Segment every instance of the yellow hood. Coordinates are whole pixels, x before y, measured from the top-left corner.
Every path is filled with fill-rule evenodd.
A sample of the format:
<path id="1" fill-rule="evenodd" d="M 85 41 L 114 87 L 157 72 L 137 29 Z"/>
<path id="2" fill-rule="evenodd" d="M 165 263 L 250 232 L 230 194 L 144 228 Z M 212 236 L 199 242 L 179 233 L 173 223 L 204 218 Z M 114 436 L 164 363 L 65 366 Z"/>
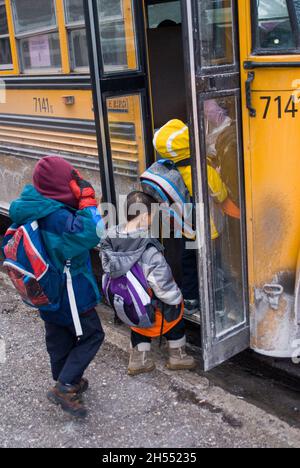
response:
<path id="1" fill-rule="evenodd" d="M 183 160 L 190 158 L 190 144 L 189 129 L 182 121 L 174 119 L 170 121 L 164 126 L 159 130 L 156 133 L 154 137 L 153 143 L 156 150 L 162 158 L 167 159 L 171 159 L 176 163 Z"/>

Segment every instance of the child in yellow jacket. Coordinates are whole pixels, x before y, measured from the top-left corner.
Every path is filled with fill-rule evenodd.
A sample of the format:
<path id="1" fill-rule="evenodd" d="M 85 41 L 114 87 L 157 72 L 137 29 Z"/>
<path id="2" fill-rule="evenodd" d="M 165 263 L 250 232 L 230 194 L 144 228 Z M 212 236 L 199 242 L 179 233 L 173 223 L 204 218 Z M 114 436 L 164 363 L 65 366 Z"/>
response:
<path id="1" fill-rule="evenodd" d="M 193 197 L 192 169 L 190 157 L 190 141 L 189 128 L 182 121 L 174 119 L 170 121 L 164 126 L 156 132 L 153 143 L 156 150 L 162 158 L 172 160 L 176 165 L 182 176 L 191 196 Z M 207 163 L 207 173 L 210 196 L 211 228 L 211 236 L 213 241 L 218 241 L 224 225 L 224 214 L 228 207 L 229 198 L 228 191 L 219 174 L 215 168 Z M 185 301 L 185 313 L 188 315 L 194 315 L 199 309 L 199 292 L 197 268 L 197 260 L 195 251 L 184 248 L 182 263 L 183 265 L 183 293 Z M 222 307 L 221 301 L 218 301 L 217 308 Z M 237 216 L 239 213 L 231 213 Z"/>

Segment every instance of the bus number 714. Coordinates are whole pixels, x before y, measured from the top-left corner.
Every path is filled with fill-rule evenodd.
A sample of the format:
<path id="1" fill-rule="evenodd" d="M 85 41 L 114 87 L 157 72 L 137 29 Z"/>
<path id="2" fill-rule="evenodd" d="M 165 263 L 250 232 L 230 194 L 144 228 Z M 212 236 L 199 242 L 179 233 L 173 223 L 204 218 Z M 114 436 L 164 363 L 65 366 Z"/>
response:
<path id="1" fill-rule="evenodd" d="M 278 119 L 282 119 L 284 113 L 285 114 L 290 114 L 294 119 L 299 111 L 296 106 L 294 97 L 292 94 L 287 102 L 284 102 L 282 96 L 278 96 L 274 97 L 270 96 L 261 96 L 260 99 L 265 102 L 265 107 L 263 115 L 263 119 L 267 119 L 269 116 L 269 112 L 272 106 L 272 103 L 275 103 L 277 111 L 277 115 Z"/>

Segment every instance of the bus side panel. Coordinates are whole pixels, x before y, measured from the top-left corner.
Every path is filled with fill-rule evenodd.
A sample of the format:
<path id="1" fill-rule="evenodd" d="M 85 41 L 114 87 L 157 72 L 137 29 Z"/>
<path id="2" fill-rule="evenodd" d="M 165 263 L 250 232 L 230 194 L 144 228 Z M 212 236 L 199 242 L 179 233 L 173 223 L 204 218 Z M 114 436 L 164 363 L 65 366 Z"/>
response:
<path id="1" fill-rule="evenodd" d="M 298 103 L 295 109 L 293 105 L 294 82 L 297 77 L 298 69 L 264 66 L 269 62 L 285 63 L 299 61 L 299 56 L 274 56 L 270 55 L 260 56 L 252 54 L 251 18 L 250 1 L 242 0 L 239 4 L 241 59 L 241 74 L 243 90 L 243 125 L 244 135 L 248 248 L 249 280 L 251 315 L 251 347 L 257 352 L 268 356 L 285 358 L 293 356 L 293 343 L 296 339 L 297 331 L 294 309 L 294 290 L 299 247 L 300 219 L 299 203 L 300 189 L 298 178 L 300 167 L 298 154 L 300 109 Z M 244 68 L 245 61 L 253 63 L 251 89 L 251 105 L 256 111 L 256 116 L 250 116 L 246 100 L 245 85 L 249 75 L 249 70 Z"/>
<path id="2" fill-rule="evenodd" d="M 31 176 L 34 165 L 40 158 L 50 154 L 58 154 L 68 160 L 93 182 L 99 194 L 101 193 L 101 177 L 99 163 L 99 151 L 97 142 L 91 91 L 83 90 L 17 89 L 7 89 L 5 102 L 0 105 L 0 176 L 1 180 L 0 193 L 0 211 L 7 214 L 9 203 L 19 195 L 24 185 L 31 182 Z M 108 111 L 112 152 L 116 185 L 121 194 L 125 194 L 134 189 L 138 188 L 139 176 L 145 169 L 145 153 L 140 98 L 138 94 L 108 99 Z"/>

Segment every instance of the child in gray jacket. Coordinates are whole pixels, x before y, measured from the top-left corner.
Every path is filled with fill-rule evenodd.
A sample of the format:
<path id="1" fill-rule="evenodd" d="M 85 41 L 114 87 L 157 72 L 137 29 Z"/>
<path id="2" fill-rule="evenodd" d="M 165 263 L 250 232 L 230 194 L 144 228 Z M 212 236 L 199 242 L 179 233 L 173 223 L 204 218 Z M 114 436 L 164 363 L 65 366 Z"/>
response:
<path id="1" fill-rule="evenodd" d="M 185 348 L 186 344 L 185 326 L 183 318 L 183 299 L 182 294 L 173 277 L 172 272 L 163 254 L 164 249 L 160 242 L 151 236 L 151 227 L 155 213 L 155 200 L 143 192 L 132 192 L 127 198 L 127 215 L 128 221 L 127 225 L 117 226 L 108 232 L 101 245 L 101 255 L 104 272 L 114 279 L 127 274 L 137 262 L 141 266 L 149 287 L 153 294 L 153 301 L 156 311 L 156 320 L 154 326 L 148 329 L 132 329 L 131 336 L 131 342 L 132 348 L 128 370 L 129 376 L 153 371 L 156 367 L 150 356 L 152 338 L 163 336 L 167 338 L 169 349 L 169 356 L 167 367 L 172 370 L 194 369 L 195 365 L 194 359 L 187 355 Z"/>

